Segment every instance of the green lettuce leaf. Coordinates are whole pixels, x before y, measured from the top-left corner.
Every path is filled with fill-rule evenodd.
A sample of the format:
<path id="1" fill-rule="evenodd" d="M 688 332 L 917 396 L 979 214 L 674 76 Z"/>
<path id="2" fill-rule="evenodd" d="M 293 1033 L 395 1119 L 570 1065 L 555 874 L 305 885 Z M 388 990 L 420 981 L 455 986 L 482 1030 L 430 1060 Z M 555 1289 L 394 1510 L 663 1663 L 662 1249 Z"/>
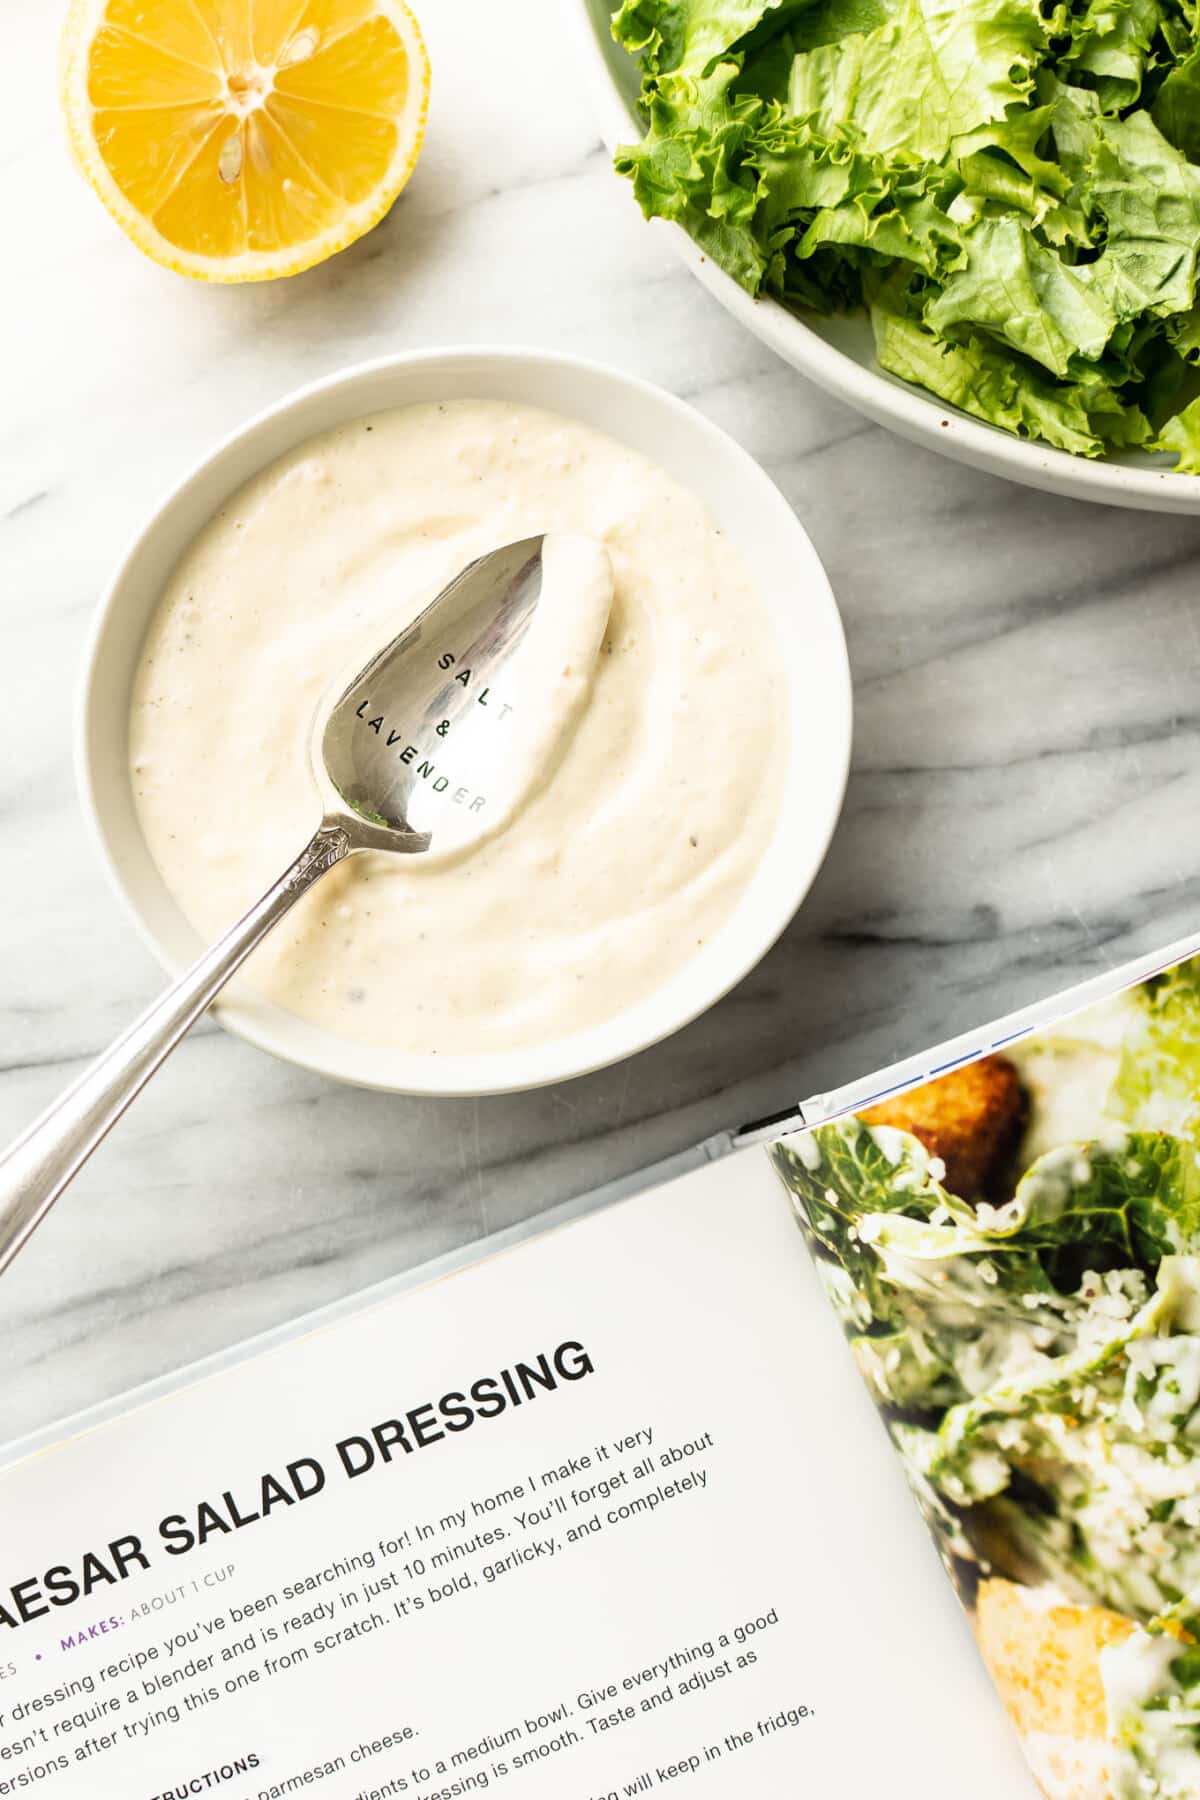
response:
<path id="1" fill-rule="evenodd" d="M 624 0 L 612 18 L 613 37 L 633 53 L 643 55 L 647 67 L 657 74 L 680 70 L 703 71 L 714 58 L 719 57 L 779 5 L 779 0 Z"/>
<path id="2" fill-rule="evenodd" d="M 1005 117 L 1009 107 L 1031 92 L 1034 68 L 1046 44 L 1046 31 L 1036 0 L 898 0 L 883 26 L 800 54 L 795 58 L 789 100 L 791 110 L 826 138 L 845 137 L 880 157 L 898 162 L 938 162 L 948 154 L 954 139 Z"/>
<path id="3" fill-rule="evenodd" d="M 1164 21 L 1165 9 L 1158 0 L 1091 0 L 1083 13 L 1071 21 L 1071 46 L 1059 65 L 1094 90 L 1105 113 L 1116 113 L 1137 103 L 1149 70 L 1153 65 L 1154 43 Z"/>
<path id="4" fill-rule="evenodd" d="M 844 1270 L 867 1306 L 862 1320 L 888 1318 L 892 1303 L 880 1279 L 879 1254 L 862 1240 L 859 1227 L 867 1215 L 896 1211 L 927 1222 L 951 1200 L 930 1168 L 930 1158 L 921 1143 L 906 1133 L 871 1128 L 850 1118 L 774 1146 L 771 1154 L 791 1193 L 798 1221 L 818 1256 L 831 1258 Z"/>
<path id="5" fill-rule="evenodd" d="M 1200 1402 L 1200 1261 L 1191 1257 L 1165 1259 L 1156 1292 L 1122 1321 L 1093 1311 L 1078 1349 L 1038 1366 L 1033 1363 L 945 1413 L 939 1428 L 918 1441 L 921 1477 L 953 1505 L 970 1508 L 1009 1494 L 1016 1482 L 1041 1489 L 1042 1506 L 1005 1501 L 1004 1533 L 1015 1548 L 1069 1590 L 1137 1618 L 1152 1618 L 1173 1605 L 1181 1594 L 1200 1594 L 1200 1536 L 1196 1529 L 1196 1464 L 1193 1452 L 1184 1452 Z"/>
<path id="6" fill-rule="evenodd" d="M 1102 356 L 1117 325 L 1117 314 L 1102 285 L 1087 279 L 1088 267 L 1076 272 L 1055 250 L 1042 246 L 1016 215 L 982 218 L 963 238 L 964 266 L 948 275 L 940 294 L 925 308 L 924 323 L 937 334 L 955 335 L 964 327 L 982 328 L 1058 376 L 1066 377 L 1081 358 L 1095 360 Z"/>
<path id="7" fill-rule="evenodd" d="M 1041 152 L 1053 127 L 1054 105 L 1030 105 L 1007 111 L 1002 119 L 956 137 L 953 150 L 961 173 L 965 162 L 979 153 L 996 152 L 1025 176 L 1045 196 L 1060 199 L 1069 194 L 1071 183 L 1066 171 Z"/>
<path id="8" fill-rule="evenodd" d="M 844 252 L 853 247 L 878 259 L 910 265 L 931 276 L 961 260 L 961 233 L 933 198 L 916 184 L 885 186 L 869 173 L 859 186 L 833 205 L 822 206 L 801 234 L 797 254 L 807 260 L 819 249 L 838 245 Z"/>
<path id="9" fill-rule="evenodd" d="M 1200 162 L 1200 49 L 1194 49 L 1165 77 L 1152 106 L 1152 120 L 1168 142 L 1192 163 Z"/>
<path id="10" fill-rule="evenodd" d="M 1136 113 L 1124 120 L 1104 121 L 1098 126 L 1091 162 L 1091 177 L 1087 203 L 1090 215 L 1102 219 L 1107 237 L 1103 254 L 1089 269 L 1089 279 L 1108 296 L 1119 318 L 1134 318 L 1145 313 L 1160 317 L 1189 310 L 1195 297 L 1196 252 L 1200 249 L 1200 172 L 1163 136 L 1147 113 Z"/>
<path id="11" fill-rule="evenodd" d="M 652 94 L 648 103 L 648 130 L 642 142 L 619 151 L 616 167 L 630 177 L 643 212 L 679 223 L 708 254 L 747 288 L 756 292 L 766 271 L 767 259 L 755 228 L 760 186 L 750 155 L 765 105 L 752 96 L 731 104 L 725 94 L 734 72 L 727 64 L 701 84 L 688 84 L 673 101 Z"/>
<path id="12" fill-rule="evenodd" d="M 1175 466 L 1179 473 L 1200 474 L 1200 399 L 1195 399 L 1162 425 L 1155 440 L 1155 447 L 1176 457 Z"/>
<path id="13" fill-rule="evenodd" d="M 1187 311 L 1173 316 L 1167 323 L 1165 329 L 1166 338 L 1177 353 L 1185 362 L 1200 363 L 1200 307 L 1194 305 Z"/>
<path id="14" fill-rule="evenodd" d="M 1055 383 L 1049 376 L 995 345 L 974 337 L 958 342 L 942 337 L 919 322 L 877 304 L 871 314 L 879 366 L 902 379 L 920 385 L 960 409 L 1022 437 L 1039 437 L 1058 447 L 1085 456 L 1099 456 L 1106 448 L 1106 439 L 1093 416 L 1098 397 L 1077 383 Z"/>
<path id="15" fill-rule="evenodd" d="M 1003 1208 L 978 1210 L 974 1230 L 991 1249 L 1010 1241 L 1040 1252 L 1073 1250 L 1086 1266 L 1094 1266 L 1097 1253 L 1104 1252 L 1107 1265 L 1153 1271 L 1166 1256 L 1191 1254 L 1200 1249 L 1200 1172 L 1193 1143 L 1172 1133 L 1141 1131 L 1115 1134 L 1109 1141 L 1062 1145 L 1041 1156 L 1022 1176 L 1010 1201 Z M 1057 1276 L 1059 1263 L 1052 1259 L 1049 1272 Z"/>
<path id="16" fill-rule="evenodd" d="M 1176 1133 L 1186 1140 L 1194 1152 L 1200 1143 L 1200 959 L 1193 958 L 1141 984 L 1135 993 L 1137 1023 L 1124 1034 L 1120 1063 L 1108 1107 L 1113 1116 L 1138 1130 L 1160 1129 Z"/>
<path id="17" fill-rule="evenodd" d="M 1195 296 L 1200 219 L 1200 64 L 1195 0 L 622 0 L 613 32 L 642 61 L 645 136 L 616 157 L 646 214 L 675 221 L 751 294 L 772 293 L 792 308 L 834 312 L 870 308 L 881 367 L 998 428 L 1087 457 L 1146 446 L 1196 470 L 1200 309 Z"/>
<path id="18" fill-rule="evenodd" d="M 1055 1289 L 1036 1256 L 997 1236 L 1005 1254 L 992 1256 L 993 1238 L 978 1230 L 973 1209 L 946 1190 L 924 1147 L 909 1134 L 850 1118 L 775 1145 L 772 1153 L 820 1270 L 826 1271 L 826 1287 L 852 1340 L 857 1359 L 879 1401 L 909 1408 L 943 1407 L 987 1387 L 1006 1369 L 1041 1356 L 1035 1345 L 1069 1345 L 1078 1303 Z"/>
<path id="19" fill-rule="evenodd" d="M 1200 1791 L 1200 1611 L 1193 1597 L 1184 1598 L 1127 1639 L 1105 1650 L 1099 1664 L 1110 1721 L 1109 1785 L 1116 1800 L 1184 1800 Z M 1161 1781 L 1169 1770 L 1169 1786 Z"/>

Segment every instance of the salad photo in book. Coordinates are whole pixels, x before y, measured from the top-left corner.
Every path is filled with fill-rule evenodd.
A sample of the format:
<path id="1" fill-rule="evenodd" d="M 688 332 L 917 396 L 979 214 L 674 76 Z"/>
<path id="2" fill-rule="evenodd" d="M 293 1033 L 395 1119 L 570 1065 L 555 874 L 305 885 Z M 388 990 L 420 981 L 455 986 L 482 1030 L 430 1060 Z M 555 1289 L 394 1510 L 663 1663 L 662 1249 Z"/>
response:
<path id="1" fill-rule="evenodd" d="M 890 1100 L 777 1142 L 771 1151 L 820 1274 L 950 1574 L 970 1614 L 983 1656 L 1047 1800 L 1196 1800 L 1200 1783 L 1200 961 L 1197 957 L 1035 1035 Z"/>

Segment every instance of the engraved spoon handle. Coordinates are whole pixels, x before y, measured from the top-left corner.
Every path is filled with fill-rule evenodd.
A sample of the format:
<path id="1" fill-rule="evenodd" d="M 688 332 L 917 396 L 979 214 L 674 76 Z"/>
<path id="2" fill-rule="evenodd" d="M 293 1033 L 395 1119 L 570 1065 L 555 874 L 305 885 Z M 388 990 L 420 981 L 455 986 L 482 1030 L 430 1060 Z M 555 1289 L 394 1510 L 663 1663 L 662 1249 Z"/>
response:
<path id="1" fill-rule="evenodd" d="M 316 881 L 350 853 L 350 834 L 342 825 L 326 820 L 289 868 L 248 912 L 155 1002 L 0 1157 L 0 1272 L 11 1262 L 69 1182 L 192 1025 L 272 927 Z"/>

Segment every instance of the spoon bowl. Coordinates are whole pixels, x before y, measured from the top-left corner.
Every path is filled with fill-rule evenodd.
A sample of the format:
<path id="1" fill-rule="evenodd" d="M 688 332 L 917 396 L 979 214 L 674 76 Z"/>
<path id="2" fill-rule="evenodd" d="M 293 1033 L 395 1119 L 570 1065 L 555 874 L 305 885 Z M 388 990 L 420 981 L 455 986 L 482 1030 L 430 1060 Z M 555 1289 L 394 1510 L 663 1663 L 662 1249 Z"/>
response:
<path id="1" fill-rule="evenodd" d="M 477 821 L 481 831 L 489 820 L 487 781 L 504 749 L 504 727 L 514 706 L 497 698 L 495 685 L 528 631 L 542 593 L 544 537 L 538 535 L 494 549 L 467 566 L 318 713 L 313 735 L 313 769 L 329 818 L 344 821 L 362 846 L 410 854 L 428 851 L 451 816 L 458 848 L 473 836 L 462 820 Z M 536 696 L 524 695 L 526 705 L 536 705 Z"/>

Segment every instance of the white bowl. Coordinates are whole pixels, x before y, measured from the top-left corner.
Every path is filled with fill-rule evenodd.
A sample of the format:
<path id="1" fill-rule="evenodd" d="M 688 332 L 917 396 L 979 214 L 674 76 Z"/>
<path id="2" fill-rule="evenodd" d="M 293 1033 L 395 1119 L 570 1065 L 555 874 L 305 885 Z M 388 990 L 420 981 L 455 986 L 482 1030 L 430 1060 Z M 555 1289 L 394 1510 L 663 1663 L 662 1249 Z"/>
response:
<path id="1" fill-rule="evenodd" d="M 723 306 L 763 342 L 824 390 L 901 435 L 963 463 L 1048 492 L 1096 502 L 1174 513 L 1200 513 L 1200 476 L 1174 474 L 1166 462 L 1137 452 L 1091 460 L 1018 437 L 978 420 L 880 369 L 875 361 L 872 331 L 865 317 L 796 316 L 773 298 L 755 299 L 699 249 L 682 227 L 655 219 L 652 228 L 668 233 L 679 255 Z M 638 111 L 639 73 L 635 62 L 612 38 L 609 23 L 614 6 L 610 0 L 572 0 L 585 71 L 601 131 L 611 151 L 644 135 Z"/>
<path id="2" fill-rule="evenodd" d="M 464 349 L 402 355 L 355 367 L 311 385 L 255 418 L 216 448 L 165 500 L 132 545 L 100 608 L 87 662 L 76 745 L 83 799 L 112 879 L 155 953 L 172 972 L 186 966 L 203 947 L 161 879 L 139 828 L 128 770 L 128 714 L 132 681 L 144 636 L 168 574 L 197 531 L 243 482 L 312 435 L 372 411 L 450 398 L 508 399 L 570 416 L 644 454 L 703 499 L 718 524 L 740 548 L 770 612 L 787 689 L 791 730 L 778 824 L 762 861 L 726 924 L 683 970 L 647 998 L 608 1022 L 555 1041 L 506 1053 L 428 1056 L 352 1043 L 293 1016 L 241 985 L 229 990 L 219 1009 L 223 1022 L 258 1046 L 301 1066 L 365 1086 L 420 1094 L 477 1094 L 515 1090 L 569 1078 L 624 1058 L 671 1033 L 709 1007 L 753 967 L 788 923 L 820 866 L 840 809 L 850 757 L 851 699 L 847 654 L 835 601 L 810 540 L 777 488 L 745 452 L 698 413 L 658 388 L 591 363 L 533 351 Z"/>

